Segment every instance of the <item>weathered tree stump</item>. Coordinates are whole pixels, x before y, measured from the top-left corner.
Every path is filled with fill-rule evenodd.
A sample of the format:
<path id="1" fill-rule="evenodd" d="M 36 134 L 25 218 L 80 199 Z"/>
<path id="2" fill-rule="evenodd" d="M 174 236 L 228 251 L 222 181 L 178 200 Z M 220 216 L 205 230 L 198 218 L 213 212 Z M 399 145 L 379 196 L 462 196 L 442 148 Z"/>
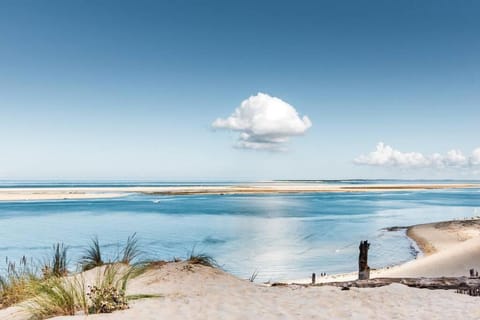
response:
<path id="1" fill-rule="evenodd" d="M 370 269 L 368 265 L 368 252 L 370 244 L 369 244 L 367 240 L 360 242 L 359 251 L 359 268 L 358 279 L 361 280 L 366 280 L 370 278 Z"/>
<path id="2" fill-rule="evenodd" d="M 479 275 L 477 270 L 476 270 L 472 268 L 472 269 L 469 270 L 470 273 L 470 277 L 472 278 L 476 277 L 477 279 Z"/>

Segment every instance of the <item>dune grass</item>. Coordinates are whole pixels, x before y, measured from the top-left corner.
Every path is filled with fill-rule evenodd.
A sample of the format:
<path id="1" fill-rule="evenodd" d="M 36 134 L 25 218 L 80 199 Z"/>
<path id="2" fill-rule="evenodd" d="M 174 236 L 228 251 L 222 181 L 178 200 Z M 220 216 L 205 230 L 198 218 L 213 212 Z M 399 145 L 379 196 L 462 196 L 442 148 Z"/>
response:
<path id="1" fill-rule="evenodd" d="M 113 262 L 104 262 L 98 237 L 93 238 L 90 246 L 86 249 L 85 254 L 79 262 L 80 270 L 85 271 L 97 268 L 97 278 L 87 286 L 83 273 L 69 275 L 67 267 L 67 257 L 68 247 L 61 243 L 53 245 L 52 251 L 40 268 L 35 268 L 35 264 L 22 257 L 19 264 L 7 260 L 7 271 L 5 275 L 0 277 L 0 308 L 4 308 L 18 303 L 29 312 L 32 320 L 38 320 L 56 316 L 66 315 L 104 313 L 128 308 L 128 300 L 162 297 L 158 295 L 140 295 L 126 296 L 127 282 L 152 267 L 159 267 L 169 262 L 159 261 L 137 262 L 141 253 L 138 240 L 135 233 L 127 238 L 124 248 Z M 218 268 L 217 262 L 210 255 L 203 253 L 197 253 L 194 248 L 188 253 L 186 263 Z"/>
<path id="2" fill-rule="evenodd" d="M 136 237 L 136 233 L 133 233 L 132 235 L 128 237 L 127 241 L 123 250 L 122 251 L 122 256 L 120 260 L 120 262 L 126 264 L 130 264 L 134 262 L 141 254 L 140 248 L 138 242 L 138 238 Z"/>
<path id="3" fill-rule="evenodd" d="M 82 271 L 86 271 L 94 268 L 100 266 L 104 265 L 100 246 L 99 241 L 97 236 L 93 237 L 89 246 L 85 251 L 84 255 L 79 262 L 80 267 Z"/>
<path id="4" fill-rule="evenodd" d="M 127 267 L 123 264 L 108 264 L 98 268 L 96 278 L 93 284 L 87 286 L 83 274 L 79 274 L 67 277 L 50 277 L 42 281 L 35 284 L 34 289 L 35 294 L 30 300 L 25 303 L 24 307 L 30 314 L 32 320 L 39 320 L 62 315 L 74 315 L 80 312 L 86 315 L 100 313 L 107 313 L 128 308 L 128 298 L 125 294 L 128 281 L 131 278 L 133 267 Z"/>
<path id="5" fill-rule="evenodd" d="M 129 266 L 122 262 L 112 262 L 99 269 L 96 280 L 91 286 L 87 286 L 82 273 L 68 276 L 67 263 L 67 253 L 68 247 L 61 243 L 56 243 L 40 269 L 36 268 L 35 264 L 23 257 L 18 264 L 7 259 L 5 275 L 0 276 L 0 309 L 21 303 L 21 307 L 31 314 L 31 320 L 44 319 L 55 316 L 66 315 L 73 315 L 79 312 L 87 314 L 106 312 L 128 308 L 128 299 L 125 295 L 126 286 L 129 279 L 139 274 L 140 268 L 136 265 Z M 129 238 L 125 247 L 125 261 L 130 262 L 138 256 L 138 246 L 135 234 Z M 101 258 L 98 241 L 94 241 L 91 250 Z"/>
<path id="6" fill-rule="evenodd" d="M 199 253 L 195 252 L 195 246 L 189 253 L 187 260 L 188 263 L 193 264 L 197 264 L 209 267 L 214 267 L 212 268 L 219 267 L 219 266 L 215 259 L 211 256 L 205 253 Z"/>
<path id="7" fill-rule="evenodd" d="M 123 248 L 115 258 L 111 260 L 105 261 L 103 257 L 101 248 L 100 243 L 98 237 L 94 237 L 79 262 L 80 270 L 85 271 L 93 269 L 93 268 L 109 264 L 121 263 L 129 265 L 134 263 L 141 256 L 141 252 L 138 240 L 136 233 L 134 233 L 128 237 L 126 242 Z"/>
<path id="8" fill-rule="evenodd" d="M 254 282 L 257 277 L 259 272 L 257 271 L 259 270 L 255 270 L 251 275 L 248 280 L 251 282 Z"/>
<path id="9" fill-rule="evenodd" d="M 4 276 L 0 276 L 0 309 L 5 308 L 23 301 L 34 296 L 35 293 L 31 285 L 33 283 L 39 282 L 40 280 L 35 271 L 25 257 L 22 257 L 18 265 L 14 262 L 6 259 L 6 273 Z"/>
<path id="10" fill-rule="evenodd" d="M 67 259 L 67 255 L 68 247 L 61 243 L 57 243 L 53 245 L 52 252 L 50 256 L 45 263 L 43 269 L 42 268 L 43 276 L 46 278 L 53 276 L 54 277 L 61 277 L 67 275 L 68 271 L 67 266 L 68 262 Z"/>
<path id="11" fill-rule="evenodd" d="M 78 311 L 82 311 L 87 314 L 88 312 L 87 300 L 85 296 L 85 283 L 83 279 L 74 278 L 58 277 L 54 276 L 35 284 L 34 290 L 36 294 L 33 298 L 26 302 L 24 306 L 31 316 L 31 320 L 38 320 L 56 316 L 69 315 L 75 315 Z"/>
<path id="12" fill-rule="evenodd" d="M 131 267 L 126 267 L 120 264 L 109 264 L 105 265 L 104 269 L 99 269 L 97 276 L 96 282 L 98 286 L 103 287 L 114 287 L 118 289 L 125 290 L 129 279 L 132 278 L 132 274 L 135 268 Z"/>
<path id="13" fill-rule="evenodd" d="M 23 257 L 18 264 L 6 259 L 7 268 L 5 276 L 0 276 L 0 308 L 8 307 L 34 297 L 38 294 L 37 289 L 41 289 L 43 284 L 49 281 L 46 279 L 62 277 L 67 275 L 67 252 L 68 248 L 62 243 L 58 243 L 53 246 L 51 254 L 46 260 L 42 268 L 36 267 L 34 263 Z M 41 269 L 41 273 L 37 270 Z"/>

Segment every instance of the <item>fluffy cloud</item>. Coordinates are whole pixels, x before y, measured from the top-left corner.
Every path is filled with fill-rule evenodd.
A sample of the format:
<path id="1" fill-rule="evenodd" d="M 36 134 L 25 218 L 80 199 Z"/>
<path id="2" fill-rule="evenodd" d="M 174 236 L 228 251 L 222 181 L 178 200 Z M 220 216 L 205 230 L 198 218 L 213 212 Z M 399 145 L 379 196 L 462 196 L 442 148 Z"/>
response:
<path id="1" fill-rule="evenodd" d="M 472 157 L 471 155 L 470 161 L 471 165 L 480 165 L 480 147 L 478 148 L 476 148 L 472 153 Z"/>
<path id="2" fill-rule="evenodd" d="M 239 138 L 235 147 L 250 149 L 260 150 L 281 151 L 286 150 L 286 145 L 290 138 L 294 136 L 302 135 L 313 125 L 307 116 L 300 117 L 294 107 L 280 99 L 263 93 L 256 94 L 258 95 L 252 96 L 242 102 L 240 106 L 236 108 L 233 114 L 227 118 L 218 118 L 212 123 L 212 127 L 218 129 L 225 129 L 239 132 Z"/>
<path id="3" fill-rule="evenodd" d="M 430 155 L 423 155 L 422 153 L 414 152 L 403 152 L 396 150 L 380 141 L 376 146 L 376 150 L 366 155 L 362 155 L 354 159 L 354 163 L 362 165 L 411 168 L 425 168 L 429 167 L 438 168 L 445 168 L 449 167 L 464 168 L 480 165 L 480 148 L 475 149 L 469 157 L 465 156 L 460 150 L 450 150 L 444 155 L 437 153 Z"/>

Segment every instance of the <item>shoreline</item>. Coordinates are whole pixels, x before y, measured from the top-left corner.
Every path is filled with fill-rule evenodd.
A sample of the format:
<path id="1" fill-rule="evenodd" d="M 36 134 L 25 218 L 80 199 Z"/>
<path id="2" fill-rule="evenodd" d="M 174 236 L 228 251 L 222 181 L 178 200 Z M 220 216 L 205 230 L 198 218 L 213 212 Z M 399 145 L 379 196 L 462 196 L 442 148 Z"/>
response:
<path id="1" fill-rule="evenodd" d="M 417 231 L 415 227 L 421 226 L 419 225 L 413 225 L 415 226 L 410 226 L 406 228 L 406 235 L 417 247 L 420 251 L 419 253 L 425 256 L 428 256 L 436 252 L 436 250 L 433 244 L 426 239 Z M 418 259 L 416 257 L 414 260 Z M 434 223 L 430 224 L 431 225 Z"/>
<path id="2" fill-rule="evenodd" d="M 390 277 L 394 278 L 411 277 L 417 277 L 468 276 L 470 269 L 480 270 L 480 217 L 473 217 L 464 219 L 444 221 L 413 225 L 406 228 L 406 235 L 420 250 L 415 259 L 396 265 L 377 268 L 371 267 L 370 279 Z M 358 271 L 353 272 L 333 274 L 322 277 L 317 276 L 316 283 L 324 283 L 342 281 L 352 281 L 358 279 Z M 283 283 L 290 283 L 307 284 L 311 283 L 311 278 L 279 281 Z"/>
<path id="3" fill-rule="evenodd" d="M 135 194 L 167 196 L 182 195 L 221 195 L 262 194 L 281 194 L 304 193 L 339 193 L 362 192 L 382 192 L 389 191 L 393 192 L 408 191 L 440 190 L 457 189 L 471 189 L 480 188 L 480 184 L 385 184 L 373 185 L 369 184 L 361 185 L 296 184 L 257 184 L 214 186 L 194 186 L 144 187 L 140 186 L 132 187 L 60 187 L 56 188 L 50 187 L 22 188 L 0 188 L 0 201 L 57 200 L 72 200 L 89 199 L 116 198 Z"/>
<path id="4" fill-rule="evenodd" d="M 409 238 L 416 242 L 423 253 L 421 257 L 392 268 L 384 272 L 379 276 L 404 277 L 410 276 L 423 277 L 450 276 L 467 276 L 470 269 L 480 269 L 480 219 L 476 217 L 458 220 L 454 220 L 415 225 L 408 228 L 407 234 Z"/>

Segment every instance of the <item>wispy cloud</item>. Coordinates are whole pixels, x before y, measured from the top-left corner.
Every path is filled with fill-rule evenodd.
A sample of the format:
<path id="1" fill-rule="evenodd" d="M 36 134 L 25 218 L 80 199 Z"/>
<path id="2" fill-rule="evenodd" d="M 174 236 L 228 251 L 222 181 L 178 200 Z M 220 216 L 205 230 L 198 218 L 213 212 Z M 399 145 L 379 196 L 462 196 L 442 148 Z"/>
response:
<path id="1" fill-rule="evenodd" d="M 286 145 L 291 137 L 304 134 L 312 125 L 310 119 L 306 116 L 300 117 L 298 113 L 294 107 L 281 99 L 259 92 L 256 96 L 251 96 L 242 102 L 240 106 L 236 108 L 233 114 L 226 118 L 218 118 L 212 123 L 212 127 L 218 129 L 225 129 L 239 132 L 239 137 L 235 146 L 241 148 L 258 150 L 281 151 L 286 150 Z"/>
<path id="2" fill-rule="evenodd" d="M 418 152 L 403 152 L 395 149 L 381 142 L 377 144 L 376 149 L 368 154 L 360 156 L 354 159 L 354 163 L 361 165 L 379 166 L 388 167 L 417 168 L 468 168 L 478 166 L 480 166 L 480 147 L 475 149 L 470 156 L 466 156 L 459 150 L 450 150 L 445 154 L 435 153 L 428 156 Z"/>

